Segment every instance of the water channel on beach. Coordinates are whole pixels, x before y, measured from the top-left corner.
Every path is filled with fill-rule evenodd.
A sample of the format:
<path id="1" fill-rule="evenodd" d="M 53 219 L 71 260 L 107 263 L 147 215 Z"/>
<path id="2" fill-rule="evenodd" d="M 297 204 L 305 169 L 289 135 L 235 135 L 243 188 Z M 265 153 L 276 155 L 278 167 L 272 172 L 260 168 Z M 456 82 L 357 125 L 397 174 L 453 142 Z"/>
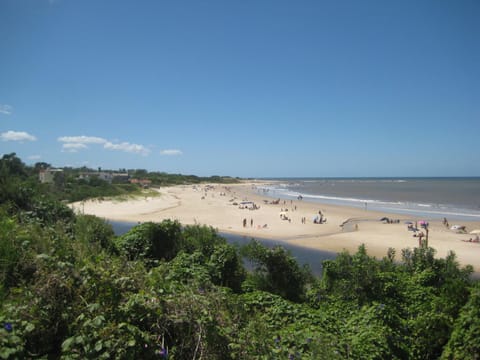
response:
<path id="1" fill-rule="evenodd" d="M 267 239 L 263 239 L 257 238 L 262 244 L 268 247 L 272 247 L 278 245 L 280 245 L 290 252 L 297 260 L 300 265 L 307 264 L 315 275 L 320 276 L 322 272 L 322 261 L 334 259 L 338 255 L 333 252 L 312 249 L 293 245 L 288 243 Z M 241 246 L 246 244 L 253 238 L 251 237 L 226 233 L 219 233 L 219 235 L 225 238 L 229 243 Z M 108 221 L 112 226 L 114 231 L 117 236 L 125 233 L 130 230 L 134 226 L 138 224 L 129 222 Z M 247 268 L 250 267 L 246 263 Z"/>

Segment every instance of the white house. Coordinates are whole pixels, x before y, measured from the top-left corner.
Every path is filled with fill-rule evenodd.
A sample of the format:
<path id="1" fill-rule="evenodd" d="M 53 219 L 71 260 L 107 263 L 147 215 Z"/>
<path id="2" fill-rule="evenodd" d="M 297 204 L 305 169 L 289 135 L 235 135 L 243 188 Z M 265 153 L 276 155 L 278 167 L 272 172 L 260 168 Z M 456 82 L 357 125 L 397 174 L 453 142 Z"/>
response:
<path id="1" fill-rule="evenodd" d="M 59 174 L 63 176 L 63 169 L 44 169 L 39 171 L 39 179 L 41 183 L 53 183 L 55 178 L 56 174 Z"/>

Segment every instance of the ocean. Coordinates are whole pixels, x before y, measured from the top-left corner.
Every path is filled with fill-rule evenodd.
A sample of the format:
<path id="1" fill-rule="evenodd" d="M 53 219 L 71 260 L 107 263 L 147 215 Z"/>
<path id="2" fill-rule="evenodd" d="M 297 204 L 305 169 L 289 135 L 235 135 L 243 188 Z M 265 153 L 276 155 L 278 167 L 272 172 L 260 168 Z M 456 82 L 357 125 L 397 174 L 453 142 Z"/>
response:
<path id="1" fill-rule="evenodd" d="M 427 219 L 440 219 L 444 217 L 448 219 L 480 221 L 480 177 L 434 178 L 406 178 L 285 178 L 263 179 L 262 180 L 273 180 L 271 184 L 257 189 L 259 193 L 273 198 L 290 199 L 296 199 L 301 195 L 305 201 L 348 206 L 396 214 L 410 215 Z"/>

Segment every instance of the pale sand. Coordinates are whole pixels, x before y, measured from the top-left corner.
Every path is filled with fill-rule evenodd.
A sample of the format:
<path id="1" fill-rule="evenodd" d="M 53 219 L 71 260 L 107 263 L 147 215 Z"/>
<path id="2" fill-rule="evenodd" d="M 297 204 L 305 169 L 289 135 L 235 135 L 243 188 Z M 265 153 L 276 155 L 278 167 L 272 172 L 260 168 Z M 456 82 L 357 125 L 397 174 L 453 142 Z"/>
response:
<path id="1" fill-rule="evenodd" d="M 260 195 L 255 188 L 258 183 L 244 183 L 232 185 L 208 185 L 163 187 L 159 191 L 161 196 L 139 198 L 125 201 L 105 200 L 92 200 L 71 204 L 75 211 L 117 221 L 140 222 L 152 221 L 159 222 L 165 219 L 174 219 L 185 225 L 190 224 L 209 225 L 221 232 L 237 234 L 257 238 L 273 239 L 308 248 L 338 252 L 346 250 L 353 254 L 361 244 L 365 244 L 369 254 L 380 258 L 386 255 L 388 248 L 395 248 L 399 260 L 401 256 L 401 249 L 418 247 L 418 240 L 403 222 L 408 221 L 424 220 L 413 216 L 386 214 L 349 207 L 310 203 L 303 200 L 281 200 L 278 205 L 271 204 L 272 198 Z M 472 264 L 476 272 L 480 272 L 480 243 L 462 242 L 475 236 L 467 234 L 458 234 L 448 229 L 438 220 L 430 220 L 429 245 L 437 250 L 437 257 L 445 257 L 452 249 L 456 254 L 461 265 Z M 256 210 L 241 209 L 232 202 L 240 203 L 244 201 L 254 201 L 260 208 Z M 480 228 L 480 222 L 455 221 L 449 224 L 465 225 L 468 231 Z M 327 224 L 314 224 L 312 219 L 320 211 L 327 217 Z M 378 220 L 385 216 L 400 220 L 400 224 L 384 224 Z M 286 213 L 292 222 L 280 218 L 281 209 L 289 209 Z M 349 219 L 355 219 L 343 227 L 339 226 Z M 247 227 L 243 227 L 243 219 L 247 219 Z M 306 217 L 306 225 L 301 222 L 302 217 Z M 253 218 L 253 228 L 249 225 Z"/>

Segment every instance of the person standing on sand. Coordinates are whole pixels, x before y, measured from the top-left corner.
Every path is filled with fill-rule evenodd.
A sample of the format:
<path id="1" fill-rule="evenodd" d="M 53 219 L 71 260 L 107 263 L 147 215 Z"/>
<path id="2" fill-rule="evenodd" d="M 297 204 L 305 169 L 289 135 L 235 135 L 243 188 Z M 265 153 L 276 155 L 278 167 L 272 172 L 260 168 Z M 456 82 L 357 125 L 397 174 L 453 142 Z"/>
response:
<path id="1" fill-rule="evenodd" d="M 253 227 L 253 218 L 251 218 L 250 225 L 251 223 L 251 227 Z"/>
<path id="2" fill-rule="evenodd" d="M 447 219 L 446 218 L 445 216 L 443 220 L 443 225 L 447 228 L 449 228 L 449 224 Z"/>

